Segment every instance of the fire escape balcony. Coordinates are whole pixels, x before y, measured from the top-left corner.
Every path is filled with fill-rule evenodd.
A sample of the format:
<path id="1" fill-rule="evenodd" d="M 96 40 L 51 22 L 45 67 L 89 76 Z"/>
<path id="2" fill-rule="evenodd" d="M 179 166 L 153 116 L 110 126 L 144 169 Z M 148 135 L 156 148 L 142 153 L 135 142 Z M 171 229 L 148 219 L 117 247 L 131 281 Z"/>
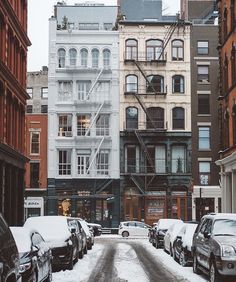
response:
<path id="1" fill-rule="evenodd" d="M 124 55 L 124 62 L 127 63 L 133 63 L 135 62 L 148 64 L 147 63 L 153 64 L 152 63 L 166 64 L 167 60 L 167 53 L 155 52 L 157 53 L 151 52 L 139 52 L 135 54 L 136 53 L 125 52 Z"/>
<path id="2" fill-rule="evenodd" d="M 148 85 L 145 87 L 146 86 L 141 86 L 139 87 L 135 84 L 131 83 L 127 83 L 124 88 L 124 95 L 139 95 L 151 97 L 155 97 L 156 98 L 160 96 L 162 97 L 166 97 L 167 93 L 167 85 L 163 85 L 157 84 L 152 83 L 152 86 Z"/>

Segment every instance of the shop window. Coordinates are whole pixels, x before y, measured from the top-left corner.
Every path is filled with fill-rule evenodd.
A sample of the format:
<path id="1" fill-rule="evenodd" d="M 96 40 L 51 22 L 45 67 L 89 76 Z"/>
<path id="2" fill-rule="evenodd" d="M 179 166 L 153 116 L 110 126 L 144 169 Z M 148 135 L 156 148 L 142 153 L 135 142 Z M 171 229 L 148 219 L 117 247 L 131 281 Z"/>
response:
<path id="1" fill-rule="evenodd" d="M 91 116 L 92 115 L 86 114 L 82 115 L 77 115 L 77 136 L 83 136 L 85 135 L 88 130 L 90 126 L 90 122 Z M 90 135 L 90 132 L 89 132 L 86 134 Z"/>
<path id="2" fill-rule="evenodd" d="M 146 116 L 146 128 L 149 129 L 164 129 L 164 109 L 159 107 L 149 107 L 151 108 L 147 108 L 148 116 Z"/>
<path id="3" fill-rule="evenodd" d="M 185 110 L 183 108 L 179 107 L 175 107 L 174 109 L 173 107 L 172 114 L 173 116 L 172 117 L 173 129 L 185 129 Z"/>
<path id="4" fill-rule="evenodd" d="M 30 132 L 30 154 L 33 155 L 39 155 L 40 151 L 40 132 Z"/>
<path id="5" fill-rule="evenodd" d="M 138 109 L 135 107 L 130 107 L 126 108 L 126 129 L 138 129 Z"/>
<path id="6" fill-rule="evenodd" d="M 210 167 L 211 163 L 209 162 L 199 162 L 199 181 L 200 185 L 210 185 Z"/>
<path id="7" fill-rule="evenodd" d="M 126 48 L 125 59 L 128 60 L 137 60 L 138 48 L 138 44 L 137 40 L 133 39 L 130 39 L 126 40 Z"/>
<path id="8" fill-rule="evenodd" d="M 77 201 L 77 217 L 82 218 L 87 221 L 90 222 L 91 220 L 91 201 L 88 199 L 81 199 Z"/>
<path id="9" fill-rule="evenodd" d="M 59 161 L 58 166 L 59 172 L 58 170 L 59 175 L 70 175 L 71 173 L 71 150 L 59 150 L 58 154 L 59 156 Z"/>
<path id="10" fill-rule="evenodd" d="M 198 128 L 199 142 L 199 150 L 209 150 L 210 148 L 210 127 L 200 127 Z"/>
<path id="11" fill-rule="evenodd" d="M 210 114 L 210 95 L 206 95 L 203 94 L 199 95 L 198 96 L 198 114 Z"/>
<path id="12" fill-rule="evenodd" d="M 198 55 L 208 55 L 209 51 L 209 42 L 207 41 L 198 41 L 197 44 L 197 51 Z"/>
<path id="13" fill-rule="evenodd" d="M 173 40 L 172 43 L 172 60 L 175 61 L 183 61 L 184 59 L 184 44 L 182 40 Z"/>
<path id="14" fill-rule="evenodd" d="M 40 187 L 39 182 L 39 176 L 40 166 L 39 162 L 31 162 L 30 165 L 30 188 L 38 188 Z"/>
<path id="15" fill-rule="evenodd" d="M 172 173 L 185 173 L 186 171 L 186 150 L 185 146 L 177 145 L 176 146 L 172 146 L 172 155 L 171 153 L 172 162 L 171 169 Z"/>
<path id="16" fill-rule="evenodd" d="M 59 115 L 58 120 L 59 118 L 58 125 L 58 136 L 61 137 L 72 137 L 72 115 Z"/>
<path id="17" fill-rule="evenodd" d="M 72 212 L 72 206 L 71 199 L 62 199 L 64 200 L 59 200 L 58 203 L 58 215 L 66 216 L 70 217 Z"/>

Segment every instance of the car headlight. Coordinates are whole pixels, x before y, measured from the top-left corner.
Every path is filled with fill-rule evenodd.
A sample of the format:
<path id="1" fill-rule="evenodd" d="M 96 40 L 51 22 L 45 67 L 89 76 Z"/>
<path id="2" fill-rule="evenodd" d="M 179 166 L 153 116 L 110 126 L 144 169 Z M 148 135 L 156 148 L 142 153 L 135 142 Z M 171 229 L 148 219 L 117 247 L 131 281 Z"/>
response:
<path id="1" fill-rule="evenodd" d="M 21 264 L 19 270 L 20 273 L 24 273 L 26 271 L 31 268 L 31 262 L 27 262 L 29 263 Z"/>
<path id="2" fill-rule="evenodd" d="M 235 250 L 234 247 L 233 247 L 229 245 L 223 245 L 222 248 L 222 256 L 224 257 L 235 256 L 236 252 L 235 254 Z"/>

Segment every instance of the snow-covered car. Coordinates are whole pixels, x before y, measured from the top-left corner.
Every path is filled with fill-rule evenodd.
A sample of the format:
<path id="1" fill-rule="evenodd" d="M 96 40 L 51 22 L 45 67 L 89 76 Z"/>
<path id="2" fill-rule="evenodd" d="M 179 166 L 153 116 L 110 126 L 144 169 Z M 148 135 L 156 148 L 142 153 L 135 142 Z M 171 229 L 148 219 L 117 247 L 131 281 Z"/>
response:
<path id="1" fill-rule="evenodd" d="M 182 221 L 178 219 L 173 219 L 167 218 L 169 219 L 164 218 L 166 219 L 160 219 L 154 227 L 153 238 L 151 243 L 157 248 L 163 247 L 164 241 L 164 237 L 169 228 L 174 224 Z"/>
<path id="2" fill-rule="evenodd" d="M 52 261 L 52 265 L 54 269 L 57 268 L 63 269 L 65 268 L 69 269 L 73 269 L 73 264 L 78 260 L 79 254 L 77 247 L 75 243 L 74 236 L 70 231 L 68 226 L 67 217 L 63 216 L 39 216 L 37 217 L 32 217 L 28 218 L 24 224 L 24 226 L 31 230 L 31 229 L 36 231 L 40 233 L 51 249 L 53 258 Z"/>
<path id="3" fill-rule="evenodd" d="M 184 223 L 182 220 L 179 220 L 179 221 L 171 225 L 167 231 L 164 237 L 164 250 L 170 253 L 171 256 L 173 256 L 173 245 L 175 238 L 176 240 L 177 235 L 182 227 L 183 227 Z"/>
<path id="4" fill-rule="evenodd" d="M 90 230 L 86 221 L 80 218 L 77 218 L 78 222 L 78 224 L 80 224 L 84 231 L 86 235 L 87 245 L 88 250 L 91 250 L 93 245 L 94 245 L 94 235 L 92 230 Z"/>
<path id="5" fill-rule="evenodd" d="M 151 227 L 143 222 L 135 221 L 126 221 L 120 223 L 119 228 L 118 234 L 121 235 L 123 236 L 121 237 L 138 236 L 143 236 L 148 237 L 149 230 Z"/>
<path id="6" fill-rule="evenodd" d="M 87 223 L 88 227 L 93 229 L 94 236 L 100 236 L 102 233 L 102 226 L 100 224 L 92 223 Z"/>
<path id="7" fill-rule="evenodd" d="M 20 264 L 18 250 L 15 241 L 11 232 L 6 222 L 1 214 L 0 215 L 0 281 L 10 281 L 19 282 L 21 281 L 20 268 Z"/>
<path id="8" fill-rule="evenodd" d="M 191 252 L 192 246 L 193 235 L 198 225 L 193 223 L 185 223 L 183 227 L 180 230 L 173 244 L 173 258 L 179 262 L 182 266 L 186 266 L 188 264 L 192 263 L 193 260 Z"/>
<path id="9" fill-rule="evenodd" d="M 51 262 L 52 258 L 51 251 L 49 247 L 42 237 L 38 232 L 34 232 L 29 230 L 25 227 L 9 227 L 12 233 L 16 243 L 18 249 L 20 260 L 20 273 L 22 277 L 22 282 L 26 282 L 33 281 L 41 282 L 43 281 L 48 282 L 52 280 L 52 269 Z"/>

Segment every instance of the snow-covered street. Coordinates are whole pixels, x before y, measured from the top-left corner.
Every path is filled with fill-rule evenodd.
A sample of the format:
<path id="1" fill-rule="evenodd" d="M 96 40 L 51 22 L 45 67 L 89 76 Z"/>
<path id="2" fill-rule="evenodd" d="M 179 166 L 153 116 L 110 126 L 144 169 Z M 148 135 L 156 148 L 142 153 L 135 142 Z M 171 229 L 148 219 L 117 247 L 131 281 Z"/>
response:
<path id="1" fill-rule="evenodd" d="M 192 267 L 182 267 L 161 249 L 156 249 L 149 243 L 147 238 L 123 238 L 117 235 L 103 235 L 100 237 L 96 237 L 95 244 L 90 252 L 75 264 L 74 269 L 70 271 L 69 270 L 53 273 L 53 282 L 77 282 L 81 281 L 85 282 L 102 281 L 106 282 L 111 281 L 116 282 L 120 281 L 139 282 L 158 281 L 173 282 L 177 281 L 190 282 L 200 282 L 207 281 L 207 277 L 197 275 L 192 272 Z"/>

